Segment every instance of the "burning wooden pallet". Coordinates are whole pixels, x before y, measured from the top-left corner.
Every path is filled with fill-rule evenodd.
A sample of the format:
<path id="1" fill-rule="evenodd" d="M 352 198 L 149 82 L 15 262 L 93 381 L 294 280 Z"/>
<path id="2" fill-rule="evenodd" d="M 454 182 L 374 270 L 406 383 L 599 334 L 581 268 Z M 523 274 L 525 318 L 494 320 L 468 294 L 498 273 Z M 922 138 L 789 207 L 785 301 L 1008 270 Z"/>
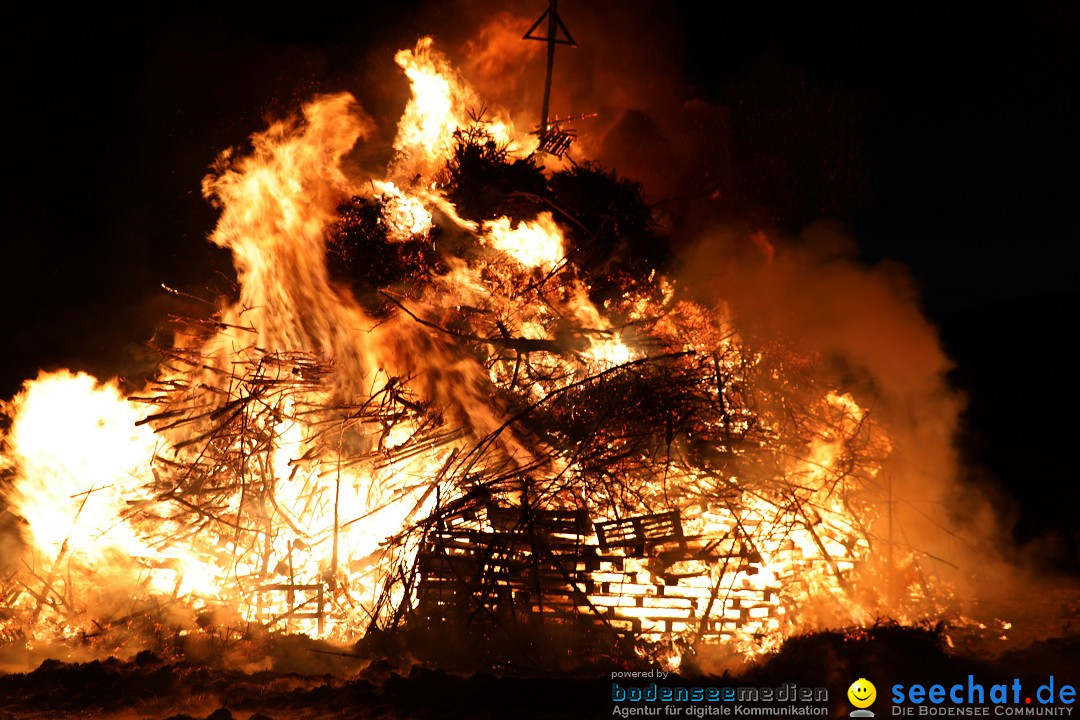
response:
<path id="1" fill-rule="evenodd" d="M 737 631 L 761 626 L 778 611 L 777 590 L 737 586 L 740 575 L 755 574 L 762 560 L 746 539 L 734 536 L 720 543 L 685 537 L 677 510 L 591 524 L 583 511 L 542 511 L 489 505 L 447 517 L 427 534 L 423 551 L 417 557 L 416 613 L 428 623 L 468 623 L 478 619 L 604 625 L 617 633 L 654 641 L 675 635 L 693 639 L 727 639 Z M 719 561 L 725 570 L 713 581 L 709 568 Z"/>

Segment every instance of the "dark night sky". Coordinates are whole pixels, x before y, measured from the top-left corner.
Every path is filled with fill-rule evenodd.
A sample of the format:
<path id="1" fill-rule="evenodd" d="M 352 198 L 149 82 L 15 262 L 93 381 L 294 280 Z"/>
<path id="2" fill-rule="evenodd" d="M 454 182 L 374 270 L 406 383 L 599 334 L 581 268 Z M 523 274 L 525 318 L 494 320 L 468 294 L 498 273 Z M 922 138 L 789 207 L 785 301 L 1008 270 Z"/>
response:
<path id="1" fill-rule="evenodd" d="M 924 304 L 956 362 L 954 380 L 971 398 L 966 445 L 970 458 L 1000 480 L 1021 503 L 1020 539 L 1056 529 L 1060 565 L 1074 564 L 1077 540 L 1074 411 L 1080 404 L 1068 339 L 1076 334 L 1074 244 L 1077 240 L 1078 12 L 1076 3 L 980 6 L 977 13 L 896 5 L 838 7 L 804 4 L 795 9 L 712 3 L 690 5 L 665 19 L 686 69 L 681 81 L 703 100 L 730 108 L 733 127 L 751 139 L 749 154 L 773 146 L 789 151 L 788 184 L 755 184 L 744 193 L 791 228 L 818 219 L 808 197 L 828 198 L 828 213 L 854 234 L 868 263 L 891 257 L 910 267 L 923 292 Z M 199 195 L 199 181 L 217 152 L 265 125 L 265 114 L 283 115 L 318 90 L 351 89 L 368 108 L 404 92 L 404 82 L 389 72 L 393 51 L 453 20 L 453 8 L 442 4 L 419 21 L 410 8 L 383 10 L 380 18 L 358 4 L 345 14 L 285 15 L 252 20 L 245 13 L 144 17 L 41 15 L 10 29 L 4 50 L 8 101 L 7 184 L 16 188 L 8 203 L 2 302 L 5 344 L 0 373 L 0 396 L 8 397 L 41 367 L 80 366 L 104 376 L 137 370 L 139 349 L 169 305 L 157 286 L 204 287 L 229 270 L 228 259 L 204 242 L 215 215 Z M 776 97 L 803 89 L 812 97 L 843 101 L 806 104 L 806 113 L 839 112 L 834 126 L 857 135 L 858 158 L 836 178 L 850 192 L 840 197 L 798 161 L 818 151 L 806 123 L 830 125 L 832 117 L 773 116 Z M 621 14 L 640 12 L 644 26 L 664 5 L 619 5 Z M 1049 487 L 1058 488 L 1060 501 L 1045 505 Z"/>

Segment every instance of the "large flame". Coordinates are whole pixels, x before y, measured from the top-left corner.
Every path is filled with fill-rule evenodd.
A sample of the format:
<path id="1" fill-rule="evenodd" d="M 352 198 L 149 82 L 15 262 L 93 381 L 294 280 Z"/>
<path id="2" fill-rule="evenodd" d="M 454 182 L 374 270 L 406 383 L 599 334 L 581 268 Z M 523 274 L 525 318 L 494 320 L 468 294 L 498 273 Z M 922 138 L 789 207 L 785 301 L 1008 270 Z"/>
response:
<path id="1" fill-rule="evenodd" d="M 522 508 L 540 492 L 548 510 L 584 510 L 596 523 L 675 509 L 683 525 L 682 558 L 659 567 L 657 557 L 618 548 L 585 572 L 595 590 L 578 598 L 581 611 L 603 611 L 606 623 L 632 629 L 649 641 L 719 639 L 747 652 L 761 651 L 807 623 L 872 619 L 877 601 L 859 593 L 859 568 L 867 559 L 874 513 L 869 502 L 889 441 L 851 394 L 809 384 L 798 390 L 803 406 L 798 418 L 785 403 L 805 361 L 767 358 L 743 347 L 725 314 L 680 297 L 663 277 L 602 307 L 567 256 L 567 236 L 550 211 L 516 223 L 506 216 L 478 224 L 461 218 L 440 191 L 437 177 L 480 101 L 427 39 L 396 56 L 414 91 L 402 117 L 388 179 L 359 182 L 342 171 L 343 160 L 370 126 L 348 94 L 322 97 L 304 107 L 302 120 L 279 122 L 253 137 L 253 152 L 239 159 L 225 152 L 202 188 L 222 211 L 210 240 L 232 252 L 241 291 L 211 325 L 194 325 L 168 356 L 152 386 L 129 400 L 115 385 L 64 372 L 32 380 L 12 403 L 3 461 L 16 475 L 9 503 L 26 522 L 31 572 L 16 603 L 16 621 L 41 629 L 44 619 L 67 634 L 87 621 L 85 593 L 102 567 L 126 577 L 127 592 L 199 609 L 223 607 L 246 622 L 346 639 L 400 618 L 423 539 L 420 521 L 477 493 L 473 477 L 490 477 L 485 489 Z M 327 233 L 342 202 L 367 186 L 379 204 L 390 242 L 427 241 L 437 215 L 472 237 L 478 250 L 468 257 L 445 257 L 443 272 L 409 298 L 393 296 L 394 312 L 376 319 L 330 277 L 326 261 Z M 604 386 L 615 401 L 627 400 L 619 371 L 672 378 L 706 410 L 685 414 L 673 400 L 667 443 L 637 443 L 619 422 L 600 426 L 578 447 L 563 445 L 574 423 L 600 422 L 602 410 L 575 393 Z M 543 437 L 517 422 L 529 411 L 550 413 L 554 429 Z M 499 114 L 486 127 L 496 143 L 522 142 Z M 614 447 L 627 450 L 600 472 L 589 458 Z M 471 515 L 460 532 L 491 532 L 495 521 Z M 756 381 L 774 389 L 753 400 L 746 388 Z M 595 547 L 599 535 L 590 529 L 582 535 Z M 721 433 L 732 445 L 707 441 Z"/>
<path id="2" fill-rule="evenodd" d="M 332 356 L 343 369 L 338 376 L 361 384 L 375 366 L 366 335 L 372 324 L 352 301 L 331 286 L 325 260 L 325 231 L 340 200 L 347 195 L 348 184 L 340 166 L 343 157 L 366 131 L 369 124 L 359 116 L 353 98 L 346 94 L 321 98 L 304 107 L 304 123 L 276 122 L 270 129 L 253 137 L 254 153 L 233 162 L 230 152 L 223 153 L 217 164 L 218 173 L 204 179 L 204 195 L 220 203 L 223 211 L 210 240 L 232 252 L 241 289 L 239 301 L 226 311 L 224 324 L 251 329 L 250 335 L 227 328 L 216 341 L 220 346 L 219 360 L 226 366 L 241 349 L 252 344 L 267 351 L 300 350 Z"/>
<path id="3" fill-rule="evenodd" d="M 9 441 L 19 475 L 10 501 L 26 521 L 35 545 L 48 559 L 61 560 L 68 547 L 92 564 L 135 549 L 147 550 L 127 523 L 121 522 L 127 503 L 143 484 L 157 439 L 150 428 L 137 426 L 141 409 L 125 399 L 115 384 L 100 384 L 90 375 L 63 372 L 43 374 L 13 400 L 14 418 Z"/>

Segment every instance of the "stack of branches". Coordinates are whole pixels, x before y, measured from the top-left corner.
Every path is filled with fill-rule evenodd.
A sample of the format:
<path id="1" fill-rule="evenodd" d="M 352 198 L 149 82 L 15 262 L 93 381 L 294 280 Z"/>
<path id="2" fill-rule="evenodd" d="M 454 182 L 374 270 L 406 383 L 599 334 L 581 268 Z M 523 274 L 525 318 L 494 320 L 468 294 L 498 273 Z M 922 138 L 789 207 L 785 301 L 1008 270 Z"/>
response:
<path id="1" fill-rule="evenodd" d="M 379 375 L 368 396 L 354 403 L 336 399 L 332 385 L 333 364 L 309 352 L 268 352 L 252 345 L 235 352 L 227 371 L 197 349 L 161 348 L 165 359 L 156 383 L 139 399 L 154 406 L 145 420 L 163 440 L 153 460 L 153 481 L 147 493 L 153 499 L 132 509 L 132 519 L 161 552 L 182 552 L 216 573 L 216 597 L 246 618 L 288 628 L 292 617 L 317 618 L 322 629 L 324 617 L 351 618 L 353 622 L 371 622 L 371 604 L 356 596 L 358 579 L 383 572 L 401 543 L 375 548 L 368 558 L 351 557 L 339 543 L 352 530 L 388 507 L 418 497 L 409 515 L 415 515 L 439 476 L 417 479 L 402 471 L 416 458 L 441 453 L 459 442 L 462 429 L 450 427 L 410 390 L 409 379 Z M 266 595 L 273 590 L 290 596 L 277 607 Z M 310 597 L 299 597 L 300 590 L 311 590 Z"/>

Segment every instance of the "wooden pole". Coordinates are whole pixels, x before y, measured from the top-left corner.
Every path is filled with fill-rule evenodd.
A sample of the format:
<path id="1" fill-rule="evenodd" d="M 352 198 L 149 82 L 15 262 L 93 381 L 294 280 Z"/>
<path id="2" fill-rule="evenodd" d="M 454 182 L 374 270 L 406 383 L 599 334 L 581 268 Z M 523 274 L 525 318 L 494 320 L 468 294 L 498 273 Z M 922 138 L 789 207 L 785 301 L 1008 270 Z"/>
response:
<path id="1" fill-rule="evenodd" d="M 338 570 L 339 558 L 340 511 L 341 465 L 342 439 L 339 435 L 337 468 L 335 484 L 333 528 L 333 539 L 331 565 L 330 577 L 331 589 L 336 588 L 336 575 Z"/>
<path id="2" fill-rule="evenodd" d="M 886 601 L 890 609 L 895 608 L 895 567 L 894 563 L 895 559 L 894 554 L 894 516 L 892 478 L 891 473 L 887 480 L 887 490 L 888 494 L 887 509 L 888 513 L 887 560 L 887 576 Z"/>
<path id="3" fill-rule="evenodd" d="M 548 21 L 547 51 L 546 75 L 542 109 L 542 115 L 539 135 L 543 136 L 548 131 L 549 121 L 550 95 L 551 91 L 556 42 L 557 24 L 558 20 L 557 9 L 558 0 L 549 0 Z"/>
<path id="4" fill-rule="evenodd" d="M 562 43 L 576 48 L 574 40 L 558 15 L 558 0 L 548 0 L 549 7 L 526 32 L 522 39 L 530 40 L 543 41 L 547 43 L 547 57 L 545 82 L 541 118 L 538 134 L 542 137 L 547 133 L 551 125 L 550 120 L 550 100 L 556 44 Z M 547 19 L 547 34 L 545 38 L 534 33 Z M 560 40 L 559 34 L 561 28 L 564 38 Z"/>

